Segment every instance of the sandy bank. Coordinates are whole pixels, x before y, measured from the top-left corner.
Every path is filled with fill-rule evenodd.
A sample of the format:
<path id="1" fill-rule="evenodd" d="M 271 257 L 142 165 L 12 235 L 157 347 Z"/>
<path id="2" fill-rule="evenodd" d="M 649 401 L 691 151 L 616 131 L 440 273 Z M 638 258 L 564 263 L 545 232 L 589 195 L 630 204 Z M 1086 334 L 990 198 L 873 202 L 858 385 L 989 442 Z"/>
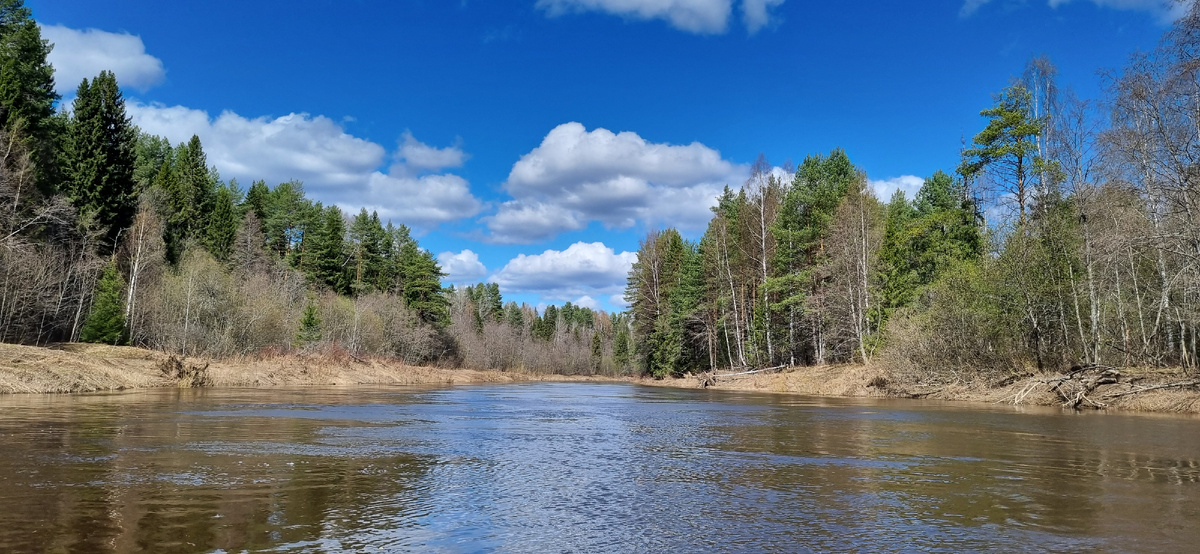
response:
<path id="1" fill-rule="evenodd" d="M 213 361 L 189 359 L 182 363 L 187 368 L 202 368 L 208 385 L 222 387 L 269 387 L 280 386 L 382 384 L 411 385 L 443 385 L 537 381 L 572 381 L 607 380 L 596 377 L 548 375 L 508 372 L 411 366 L 390 360 L 356 359 L 346 355 L 285 355 L 270 357 L 250 357 Z M 163 372 L 171 357 L 162 353 L 138 348 L 83 344 L 68 344 L 40 347 L 0 344 L 0 393 L 69 393 L 180 386 L 180 380 Z"/>
<path id="2" fill-rule="evenodd" d="M 321 385 L 445 385 L 547 381 L 586 381 L 623 382 L 682 388 L 702 388 L 701 380 L 696 377 L 657 380 L 555 375 L 410 366 L 392 360 L 358 359 L 345 354 L 323 354 L 240 358 L 215 361 L 184 360 L 183 367 L 202 370 L 208 387 L 264 387 Z M 880 365 L 839 365 L 789 368 L 779 372 L 718 378 L 712 389 L 824 396 L 937 399 L 941 400 L 1055 406 L 1062 405 L 1062 398 L 1047 381 L 1054 375 L 1024 376 L 991 383 L 929 385 L 908 381 Z M 172 358 L 162 353 L 138 348 L 83 344 L 68 344 L 40 347 L 0 344 L 0 393 L 68 393 L 163 387 L 188 386 L 188 379 L 180 379 L 164 371 Z M 1200 414 L 1200 387 L 1138 391 L 1149 387 L 1197 379 L 1178 370 L 1152 369 L 1122 369 L 1119 382 L 1097 386 L 1087 396 L 1113 410 Z"/>
<path id="3" fill-rule="evenodd" d="M 823 396 L 901 398 L 921 398 L 957 401 L 1052 406 L 1062 406 L 1063 400 L 1048 381 L 1057 375 L 1029 375 L 993 383 L 981 382 L 970 385 L 926 385 L 906 381 L 880 365 L 832 365 L 789 368 L 776 373 L 765 373 L 719 378 L 710 388 L 731 390 Z M 1186 375 L 1178 369 L 1135 369 L 1121 369 L 1120 382 L 1097 386 L 1088 396 L 1111 410 L 1200 414 L 1200 391 L 1194 387 L 1138 391 L 1154 386 L 1196 380 L 1196 375 Z M 686 388 L 702 388 L 701 380 L 697 376 L 656 381 L 638 381 L 642 384 Z"/>

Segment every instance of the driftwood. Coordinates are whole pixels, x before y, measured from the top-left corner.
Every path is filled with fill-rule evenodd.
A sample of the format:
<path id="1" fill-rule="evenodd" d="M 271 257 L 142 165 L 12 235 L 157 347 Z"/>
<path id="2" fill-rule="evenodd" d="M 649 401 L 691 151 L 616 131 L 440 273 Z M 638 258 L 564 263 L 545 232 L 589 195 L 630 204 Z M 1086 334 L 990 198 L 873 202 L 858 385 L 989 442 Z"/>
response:
<path id="1" fill-rule="evenodd" d="M 787 367 L 786 364 L 772 367 L 756 369 L 734 373 L 716 374 L 718 373 L 704 373 L 698 376 L 699 381 L 702 388 L 706 388 L 717 383 L 717 378 L 723 378 L 748 375 L 778 370 Z"/>
<path id="2" fill-rule="evenodd" d="M 1194 380 L 1165 384 L 1140 387 L 1135 389 L 1109 394 L 1103 397 L 1105 399 L 1111 399 L 1136 394 L 1149 391 L 1171 388 L 1176 388 L 1195 387 L 1200 386 L 1200 379 L 1194 379 Z"/>
<path id="3" fill-rule="evenodd" d="M 1098 387 L 1102 385 L 1119 383 L 1121 376 L 1120 371 L 1113 367 L 1091 364 L 1084 366 L 1075 366 L 1068 373 L 1055 377 L 1035 380 L 1025 386 L 1012 397 L 1013 404 L 1019 404 L 1040 385 L 1050 385 L 1052 391 L 1056 393 L 1062 401 L 1062 406 L 1077 409 L 1084 407 L 1089 407 L 1097 409 L 1104 409 L 1108 405 L 1097 401 L 1088 396 Z"/>
<path id="4" fill-rule="evenodd" d="M 1076 367 L 1068 374 L 1055 379 L 1047 380 L 1053 382 L 1052 390 L 1057 393 L 1063 401 L 1063 406 L 1075 409 L 1079 409 L 1084 406 L 1102 410 L 1108 406 L 1087 396 L 1101 385 L 1119 383 L 1121 376 L 1121 372 L 1112 367 L 1095 365 Z"/>
<path id="5" fill-rule="evenodd" d="M 184 363 L 187 358 L 181 359 L 171 355 L 168 359 L 163 361 L 158 367 L 166 377 L 178 380 L 178 386 L 182 388 L 208 387 L 214 384 L 208 373 L 209 363 L 207 362 L 202 366 Z"/>
<path id="6" fill-rule="evenodd" d="M 1041 385 L 1050 385 L 1050 390 L 1056 393 L 1062 401 L 1062 406 L 1077 409 L 1087 407 L 1104 410 L 1109 405 L 1100 400 L 1109 400 L 1151 391 L 1174 388 L 1200 387 L 1200 379 L 1195 379 L 1163 384 L 1141 386 L 1133 388 L 1135 383 L 1144 379 L 1144 377 L 1133 377 L 1124 382 L 1130 386 L 1129 390 L 1111 393 L 1095 398 L 1091 396 L 1099 386 L 1121 383 L 1124 377 L 1118 369 L 1108 366 L 1089 365 L 1073 367 L 1068 373 L 1054 377 L 1033 380 L 1024 386 L 1011 397 L 1013 404 L 1019 404 Z"/>

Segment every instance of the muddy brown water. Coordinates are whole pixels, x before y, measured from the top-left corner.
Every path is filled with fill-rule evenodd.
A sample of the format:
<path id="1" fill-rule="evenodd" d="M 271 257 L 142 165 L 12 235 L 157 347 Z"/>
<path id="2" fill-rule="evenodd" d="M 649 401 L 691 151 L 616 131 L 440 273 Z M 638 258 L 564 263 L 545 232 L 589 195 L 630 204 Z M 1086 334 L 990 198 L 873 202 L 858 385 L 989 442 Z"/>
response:
<path id="1" fill-rule="evenodd" d="M 544 383 L 446 388 L 311 388 L 288 390 L 162 390 L 75 396 L 25 395 L 0 397 L 0 552 L 349 552 L 868 551 L 1194 551 L 1200 543 L 1200 420 L 1194 417 L 1066 413 L 1056 410 L 889 400 L 827 399 L 652 388 L 620 384 Z"/>

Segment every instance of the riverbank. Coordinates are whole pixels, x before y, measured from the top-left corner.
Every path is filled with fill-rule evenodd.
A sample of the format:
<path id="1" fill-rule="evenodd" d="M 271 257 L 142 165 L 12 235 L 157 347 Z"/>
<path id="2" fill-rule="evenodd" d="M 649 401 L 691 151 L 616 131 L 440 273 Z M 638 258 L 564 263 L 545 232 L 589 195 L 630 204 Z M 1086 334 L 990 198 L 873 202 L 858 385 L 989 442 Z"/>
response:
<path id="1" fill-rule="evenodd" d="M 984 380 L 954 384 L 925 384 L 896 374 L 881 364 L 866 365 L 834 365 L 787 368 L 779 372 L 717 377 L 716 382 L 709 381 L 707 388 L 713 389 L 821 396 L 893 398 L 913 398 L 986 403 L 1048 406 L 1062 406 L 1065 400 L 1055 388 L 1060 375 L 1022 375 L 991 382 Z M 1122 368 L 1117 382 L 1099 384 L 1087 393 L 1087 399 L 1097 405 L 1081 404 L 1080 408 L 1095 408 L 1101 405 L 1108 410 L 1200 414 L 1200 391 L 1196 386 L 1160 388 L 1175 383 L 1198 381 L 1196 375 L 1185 375 L 1180 369 Z M 706 388 L 702 377 L 688 377 L 641 382 L 645 384 L 683 388 Z M 1099 376 L 1099 371 L 1079 373 L 1072 381 L 1059 386 L 1060 390 L 1075 392 L 1071 387 L 1075 381 L 1093 379 Z"/>
<path id="2" fill-rule="evenodd" d="M 200 385 L 220 387 L 267 387 L 333 385 L 448 385 L 550 381 L 588 381 L 621 382 L 680 388 L 704 388 L 703 380 L 695 376 L 657 380 L 652 379 L 579 376 L 413 366 L 392 360 L 356 358 L 340 351 L 303 355 L 252 356 L 214 361 L 178 360 L 164 353 L 140 348 L 85 344 L 62 344 L 43 348 L 0 343 L 0 393 L 72 393 Z M 1056 375 L 1026 375 L 995 381 L 932 386 L 894 373 L 881 364 L 867 365 L 835 365 L 788 368 L 778 372 L 718 377 L 707 386 L 714 389 L 838 397 L 914 398 L 956 401 L 1051 406 L 1063 405 L 1063 396 L 1054 389 Z M 1111 410 L 1200 414 L 1200 391 L 1195 387 L 1153 388 L 1196 379 L 1173 369 L 1123 369 L 1116 382 L 1097 385 L 1086 394 L 1089 401 Z"/>
<path id="3" fill-rule="evenodd" d="M 356 358 L 344 353 L 322 353 L 307 355 L 283 355 L 264 357 L 245 357 L 214 361 L 190 359 L 176 361 L 169 355 L 141 348 L 87 344 L 64 344 L 42 347 L 0 344 L 0 393 L 74 393 L 167 387 L 190 386 L 193 381 L 203 381 L 204 386 L 227 387 L 263 387 L 329 385 L 449 385 L 538 381 L 570 381 L 613 380 L 599 377 L 552 375 L 414 366 L 390 360 Z"/>

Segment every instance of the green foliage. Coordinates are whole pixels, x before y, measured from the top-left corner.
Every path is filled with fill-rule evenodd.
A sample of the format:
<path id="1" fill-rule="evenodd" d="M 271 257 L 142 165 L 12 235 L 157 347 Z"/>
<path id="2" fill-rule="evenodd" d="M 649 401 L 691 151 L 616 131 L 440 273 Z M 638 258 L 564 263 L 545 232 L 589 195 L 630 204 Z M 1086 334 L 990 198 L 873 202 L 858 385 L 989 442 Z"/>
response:
<path id="1" fill-rule="evenodd" d="M 311 300 L 304 309 L 300 322 L 299 329 L 295 338 L 295 344 L 299 347 L 303 347 L 320 341 L 322 337 L 321 330 L 321 320 L 319 316 L 317 307 Z"/>
<path id="2" fill-rule="evenodd" d="M 449 302 L 439 280 L 445 275 L 438 265 L 436 259 L 432 253 L 419 248 L 416 242 L 411 240 L 403 245 L 399 253 L 399 274 L 402 285 L 401 294 L 409 308 L 416 312 L 422 321 L 437 326 L 444 326 L 449 320 Z"/>
<path id="3" fill-rule="evenodd" d="M 270 200 L 271 190 L 262 179 L 253 182 L 246 195 L 243 204 L 239 207 L 246 213 L 253 211 L 258 221 L 263 221 L 267 216 L 268 208 Z"/>
<path id="4" fill-rule="evenodd" d="M 177 146 L 173 151 L 174 157 L 169 163 L 164 163 L 155 179 L 154 186 L 162 191 L 166 205 L 164 239 L 167 249 L 167 258 L 170 263 L 177 264 L 184 250 L 196 241 L 203 241 L 208 219 L 214 208 L 217 192 L 217 182 L 206 166 L 207 161 L 199 137 L 193 136 L 188 143 Z"/>
<path id="5" fill-rule="evenodd" d="M 342 211 L 336 206 L 330 206 L 320 210 L 319 224 L 310 232 L 305 234 L 304 247 L 309 252 L 301 268 L 313 282 L 322 284 L 343 295 L 349 291 L 349 281 L 346 273 L 348 261 L 345 246 L 345 225 Z"/>
<path id="6" fill-rule="evenodd" d="M 1040 156 L 1037 139 L 1042 133 L 1046 124 L 1046 118 L 1035 117 L 1032 110 L 1032 93 L 1023 85 L 1018 83 L 1010 86 L 995 97 L 994 107 L 982 111 L 980 115 L 989 118 L 987 126 L 974 137 L 972 147 L 963 151 L 958 173 L 968 180 L 974 179 L 986 169 L 992 170 L 993 180 L 1008 194 L 1013 196 L 1018 205 L 1018 226 L 1025 224 L 1028 207 L 1031 203 L 1032 178 L 1047 167 L 1047 161 Z"/>
<path id="7" fill-rule="evenodd" d="M 694 348 L 689 330 L 702 299 L 704 287 L 703 258 L 696 244 L 687 243 L 675 229 L 668 229 L 659 233 L 653 233 L 643 241 L 630 275 L 626 293 L 634 318 L 632 339 L 639 354 L 642 373 L 659 377 L 683 373 L 703 355 L 703 349 Z"/>
<path id="8" fill-rule="evenodd" d="M 59 129 L 54 116 L 54 103 L 60 98 L 55 91 L 53 69 L 46 59 L 52 46 L 41 38 L 40 29 L 22 0 L 0 0 L 0 127 L 11 135 L 19 138 L 33 159 L 36 182 L 44 194 L 52 193 L 58 178 L 58 155 L 54 148 Z"/>
<path id="9" fill-rule="evenodd" d="M 351 287 L 355 294 L 362 294 L 373 291 L 386 291 L 392 282 L 391 270 L 387 258 L 390 253 L 389 238 L 376 213 L 368 214 L 365 208 L 353 219 L 349 232 L 349 247 L 352 251 L 352 266 L 353 276 Z"/>
<path id="10" fill-rule="evenodd" d="M 619 371 L 623 372 L 628 368 L 632 353 L 630 346 L 631 341 L 629 329 L 627 325 L 617 326 L 613 344 L 613 351 L 614 363 Z"/>
<path id="11" fill-rule="evenodd" d="M 108 250 L 113 249 L 118 234 L 131 224 L 136 205 L 136 188 L 134 179 L 137 138 L 136 132 L 125 112 L 125 104 L 115 77 L 111 72 L 103 71 L 89 83 L 86 79 L 79 85 L 65 143 L 64 164 L 67 181 L 65 191 L 79 211 L 95 221 L 106 232 Z"/>
<path id="12" fill-rule="evenodd" d="M 124 308 L 123 295 L 125 291 L 125 284 L 114 263 L 108 263 L 98 284 L 94 300 L 88 316 L 81 330 L 80 339 L 83 342 L 118 345 L 127 343 L 128 337 Z"/>
<path id="13" fill-rule="evenodd" d="M 156 177 L 164 164 L 169 164 L 175 155 L 169 141 L 165 138 L 148 134 L 143 132 L 138 134 L 137 140 L 134 148 L 135 158 L 133 176 L 136 191 L 139 195 L 154 185 Z"/>
<path id="14" fill-rule="evenodd" d="M 238 193 L 230 187 L 235 185 L 219 187 L 215 196 L 213 209 L 209 216 L 205 233 L 205 248 L 218 260 L 224 262 L 229 260 L 240 222 L 233 200 Z"/>
<path id="15" fill-rule="evenodd" d="M 880 255 L 884 318 L 888 317 L 894 310 L 912 304 L 921 289 L 931 284 L 945 271 L 960 261 L 977 259 L 983 254 L 984 242 L 972 202 L 966 198 L 964 184 L 939 170 L 925 182 L 917 195 L 915 206 L 907 202 L 902 195 L 894 197 L 888 207 L 886 233 Z"/>

